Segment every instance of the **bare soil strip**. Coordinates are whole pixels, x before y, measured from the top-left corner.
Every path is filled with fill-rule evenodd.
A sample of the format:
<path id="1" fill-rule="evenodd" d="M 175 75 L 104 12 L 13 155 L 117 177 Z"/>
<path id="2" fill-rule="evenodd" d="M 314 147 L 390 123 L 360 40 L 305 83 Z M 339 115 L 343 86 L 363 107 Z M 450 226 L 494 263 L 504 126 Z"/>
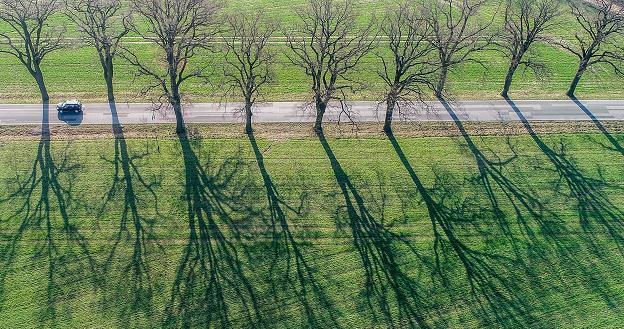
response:
<path id="1" fill-rule="evenodd" d="M 393 126 L 395 136 L 404 137 L 449 137 L 462 135 L 454 122 L 440 121 L 438 122 L 423 122 L 397 123 Z M 311 125 L 307 123 L 260 123 L 254 125 L 254 135 L 258 138 L 273 140 L 302 139 L 315 138 Z M 51 138 L 55 140 L 75 140 L 108 139 L 113 138 L 112 128 L 104 125 L 83 125 L 78 127 L 62 126 L 51 126 Z M 476 136 L 506 136 L 525 135 L 529 134 L 521 122 L 473 122 L 467 121 L 462 123 L 470 134 Z M 536 134 L 601 133 L 592 121 L 531 121 Z M 363 123 L 356 126 L 331 124 L 325 125 L 325 136 L 332 138 L 374 138 L 383 136 L 382 123 Z M 213 138 L 236 139 L 245 137 L 243 124 L 227 124 L 195 124 L 189 125 L 189 133 L 191 137 L 202 138 Z M 125 139 L 164 138 L 162 139 L 176 138 L 174 124 L 145 124 L 143 125 L 127 125 L 123 127 Z M 42 137 L 40 127 L 32 126 L 0 126 L 0 141 L 21 140 L 38 140 Z M 624 121 L 606 121 L 602 123 L 606 130 L 614 134 L 624 133 Z"/>

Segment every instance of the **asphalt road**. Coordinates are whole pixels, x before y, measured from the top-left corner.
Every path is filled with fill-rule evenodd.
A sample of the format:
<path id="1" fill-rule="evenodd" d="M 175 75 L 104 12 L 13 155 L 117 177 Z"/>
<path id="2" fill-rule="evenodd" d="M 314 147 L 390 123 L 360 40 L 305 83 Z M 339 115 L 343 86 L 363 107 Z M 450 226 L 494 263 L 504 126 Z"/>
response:
<path id="1" fill-rule="evenodd" d="M 527 120 L 562 120 L 569 121 L 592 120 L 624 120 L 624 100 L 605 100 L 583 101 L 561 100 L 563 101 L 515 101 L 516 110 Z M 438 102 L 432 102 L 429 110 L 424 110 L 396 119 L 410 121 L 453 121 L 453 114 L 462 121 L 520 121 L 519 115 L 507 101 L 500 101 L 462 101 L 449 103 L 454 113 L 450 113 Z M 312 111 L 304 109 L 304 103 L 280 102 L 260 104 L 257 108 L 253 120 L 257 122 L 312 122 L 314 119 Z M 229 123 L 242 122 L 243 118 L 235 111 L 237 104 L 220 105 L 213 103 L 191 104 L 185 111 L 185 120 L 189 123 Z M 111 124 L 112 120 L 111 112 L 108 104 L 85 104 L 84 114 L 80 115 L 69 114 L 57 115 L 54 105 L 50 105 L 50 124 Z M 123 124 L 174 123 L 173 113 L 150 112 L 151 104 L 133 104 L 117 103 L 118 121 Z M 0 105 L 0 125 L 39 125 L 42 121 L 42 106 L 30 104 Z M 376 122 L 383 120 L 383 115 L 377 115 L 377 104 L 372 102 L 355 102 L 352 107 L 357 122 Z M 325 121 L 346 120 L 343 115 L 340 119 L 338 110 L 332 109 L 327 112 Z"/>

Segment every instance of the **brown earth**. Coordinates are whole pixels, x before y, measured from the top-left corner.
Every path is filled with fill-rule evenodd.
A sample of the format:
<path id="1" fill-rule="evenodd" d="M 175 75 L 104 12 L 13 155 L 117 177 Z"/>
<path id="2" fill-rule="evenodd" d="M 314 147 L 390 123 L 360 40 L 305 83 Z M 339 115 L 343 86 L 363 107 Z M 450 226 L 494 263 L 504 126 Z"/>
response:
<path id="1" fill-rule="evenodd" d="M 306 139 L 315 137 L 310 123 L 260 123 L 254 125 L 256 138 L 273 140 L 296 139 Z M 394 135 L 401 137 L 421 137 L 456 136 L 462 135 L 454 122 L 426 122 L 398 123 L 394 125 Z M 83 125 L 78 127 L 62 126 L 51 126 L 51 138 L 55 140 L 82 139 L 104 139 L 113 137 L 111 126 L 101 125 Z M 514 122 L 495 123 L 491 122 L 467 122 L 462 123 L 469 134 L 477 136 L 498 136 L 525 135 L 529 133 L 521 122 Z M 530 123 L 536 133 L 541 134 L 586 133 L 599 133 L 600 131 L 592 121 L 535 121 Z M 325 124 L 325 135 L 330 138 L 371 138 L 383 136 L 381 124 L 373 123 L 363 123 L 356 126 L 331 124 Z M 190 137 L 199 136 L 206 138 L 244 138 L 243 125 L 239 124 L 189 124 L 189 133 Z M 174 125 L 168 124 L 144 124 L 140 125 L 125 125 L 123 130 L 125 139 L 158 138 L 176 138 Z M 41 128 L 37 126 L 0 126 L 0 140 L 6 141 L 13 140 L 37 140 L 41 138 Z M 611 134 L 624 133 L 624 121 L 604 121 L 603 125 Z"/>

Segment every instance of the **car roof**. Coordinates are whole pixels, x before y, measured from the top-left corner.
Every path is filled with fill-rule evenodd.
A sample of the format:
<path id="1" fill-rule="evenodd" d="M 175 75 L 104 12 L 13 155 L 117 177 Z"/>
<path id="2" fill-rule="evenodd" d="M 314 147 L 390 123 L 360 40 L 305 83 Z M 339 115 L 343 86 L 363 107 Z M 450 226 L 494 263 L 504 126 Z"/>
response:
<path id="1" fill-rule="evenodd" d="M 65 102 L 65 105 L 80 105 L 80 102 L 76 100 L 69 100 Z"/>

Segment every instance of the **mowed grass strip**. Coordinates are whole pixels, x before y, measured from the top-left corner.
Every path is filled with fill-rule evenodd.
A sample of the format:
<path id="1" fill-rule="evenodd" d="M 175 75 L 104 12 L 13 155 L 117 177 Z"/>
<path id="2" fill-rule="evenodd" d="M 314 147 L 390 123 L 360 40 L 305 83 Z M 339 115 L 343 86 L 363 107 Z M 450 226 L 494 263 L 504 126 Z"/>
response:
<path id="1" fill-rule="evenodd" d="M 543 136 L 404 138 L 330 139 L 256 140 L 257 150 L 248 139 L 165 139 L 16 141 L 0 143 L 1 218 L 0 327 L 94 327 L 265 326 L 291 328 L 306 327 L 406 327 L 412 325 L 454 327 L 614 327 L 623 321 L 622 205 L 624 201 L 622 155 L 610 147 L 609 140 L 600 134 L 556 134 Z M 186 181 L 186 175 L 199 167 L 204 181 Z M 193 191 L 207 194 L 195 203 Z M 192 157 L 182 147 L 190 144 Z"/>

